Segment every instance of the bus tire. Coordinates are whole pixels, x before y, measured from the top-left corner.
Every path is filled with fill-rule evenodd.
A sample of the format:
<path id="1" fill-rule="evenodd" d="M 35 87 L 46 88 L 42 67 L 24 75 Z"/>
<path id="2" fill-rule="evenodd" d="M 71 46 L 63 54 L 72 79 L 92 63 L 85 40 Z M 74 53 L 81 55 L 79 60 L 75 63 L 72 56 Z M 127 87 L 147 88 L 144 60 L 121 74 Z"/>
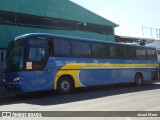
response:
<path id="1" fill-rule="evenodd" d="M 71 79 L 69 78 L 71 77 L 64 76 L 66 77 L 62 77 L 58 80 L 57 89 L 58 94 L 62 94 L 60 95 L 64 94 L 62 95 L 70 94 L 72 92 L 74 85 Z"/>
<path id="2" fill-rule="evenodd" d="M 143 77 L 142 74 L 138 73 L 136 73 L 134 80 L 135 80 L 135 84 L 136 86 L 140 86 L 141 85 L 143 81 Z"/>

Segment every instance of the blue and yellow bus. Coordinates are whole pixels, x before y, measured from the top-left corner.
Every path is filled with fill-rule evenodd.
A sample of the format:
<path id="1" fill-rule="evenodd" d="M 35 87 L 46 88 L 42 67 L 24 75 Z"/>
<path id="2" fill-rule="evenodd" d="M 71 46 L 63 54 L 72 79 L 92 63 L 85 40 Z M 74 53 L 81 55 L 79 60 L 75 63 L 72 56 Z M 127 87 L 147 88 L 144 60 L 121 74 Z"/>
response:
<path id="1" fill-rule="evenodd" d="M 6 89 L 22 93 L 29 92 L 43 91 L 50 90 L 55 90 L 62 94 L 67 94 L 71 92 L 74 88 L 105 85 L 111 84 L 126 83 L 135 83 L 136 85 L 140 85 L 146 81 L 150 81 L 158 78 L 158 68 L 156 50 L 155 48 L 135 45 L 131 45 L 113 42 L 109 42 L 101 40 L 94 40 L 90 39 L 73 37 L 50 34 L 44 33 L 31 33 L 33 34 L 28 34 L 17 37 L 9 44 L 7 52 L 4 85 Z"/>

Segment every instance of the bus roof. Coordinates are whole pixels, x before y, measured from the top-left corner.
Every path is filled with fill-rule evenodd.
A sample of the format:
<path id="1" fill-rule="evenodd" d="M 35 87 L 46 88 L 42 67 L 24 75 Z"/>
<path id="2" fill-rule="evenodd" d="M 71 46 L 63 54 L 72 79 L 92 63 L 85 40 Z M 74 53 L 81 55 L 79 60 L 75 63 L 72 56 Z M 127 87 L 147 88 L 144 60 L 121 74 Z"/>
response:
<path id="1" fill-rule="evenodd" d="M 147 47 L 149 46 L 144 46 L 133 44 L 128 44 L 116 42 L 113 42 L 104 40 L 100 40 L 85 38 L 76 37 L 61 35 L 56 34 L 42 33 L 28 33 L 30 34 L 26 34 L 15 37 L 14 41 L 18 40 L 19 39 L 30 37 L 54 37 L 58 38 L 73 39 L 85 41 L 89 41 L 102 43 L 106 43 L 117 44 L 131 46 L 137 46 L 147 48 L 154 48 L 155 50 L 155 47 L 151 46 Z"/>

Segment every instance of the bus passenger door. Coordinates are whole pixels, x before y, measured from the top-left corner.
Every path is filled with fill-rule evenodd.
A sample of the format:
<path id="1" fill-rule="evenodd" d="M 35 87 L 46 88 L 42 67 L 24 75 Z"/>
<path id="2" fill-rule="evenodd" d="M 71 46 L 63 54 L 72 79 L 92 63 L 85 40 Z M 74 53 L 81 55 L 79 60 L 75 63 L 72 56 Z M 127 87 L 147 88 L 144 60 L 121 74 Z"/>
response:
<path id="1" fill-rule="evenodd" d="M 53 72 L 51 71 L 47 71 L 46 72 L 45 67 L 48 61 L 48 48 L 47 41 L 41 40 L 37 40 L 31 39 L 29 43 L 29 46 L 26 47 L 26 52 L 25 56 L 26 60 L 25 62 L 27 74 L 26 73 L 28 79 L 26 81 L 26 89 L 33 91 L 46 90 L 53 89 Z"/>

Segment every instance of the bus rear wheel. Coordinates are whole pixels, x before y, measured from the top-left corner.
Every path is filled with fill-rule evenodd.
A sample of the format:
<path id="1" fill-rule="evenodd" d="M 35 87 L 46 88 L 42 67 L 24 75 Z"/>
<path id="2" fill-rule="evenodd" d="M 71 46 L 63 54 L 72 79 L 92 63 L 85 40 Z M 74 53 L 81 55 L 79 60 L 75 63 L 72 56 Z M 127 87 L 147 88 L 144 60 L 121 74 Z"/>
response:
<path id="1" fill-rule="evenodd" d="M 72 80 L 68 77 L 63 77 L 59 79 L 57 86 L 57 90 L 58 94 L 70 94 L 72 92 L 74 85 L 73 87 L 73 83 Z"/>
<path id="2" fill-rule="evenodd" d="M 135 83 L 138 87 L 139 86 L 142 84 L 143 80 L 143 78 L 141 74 L 139 73 L 138 72 L 135 76 Z"/>

